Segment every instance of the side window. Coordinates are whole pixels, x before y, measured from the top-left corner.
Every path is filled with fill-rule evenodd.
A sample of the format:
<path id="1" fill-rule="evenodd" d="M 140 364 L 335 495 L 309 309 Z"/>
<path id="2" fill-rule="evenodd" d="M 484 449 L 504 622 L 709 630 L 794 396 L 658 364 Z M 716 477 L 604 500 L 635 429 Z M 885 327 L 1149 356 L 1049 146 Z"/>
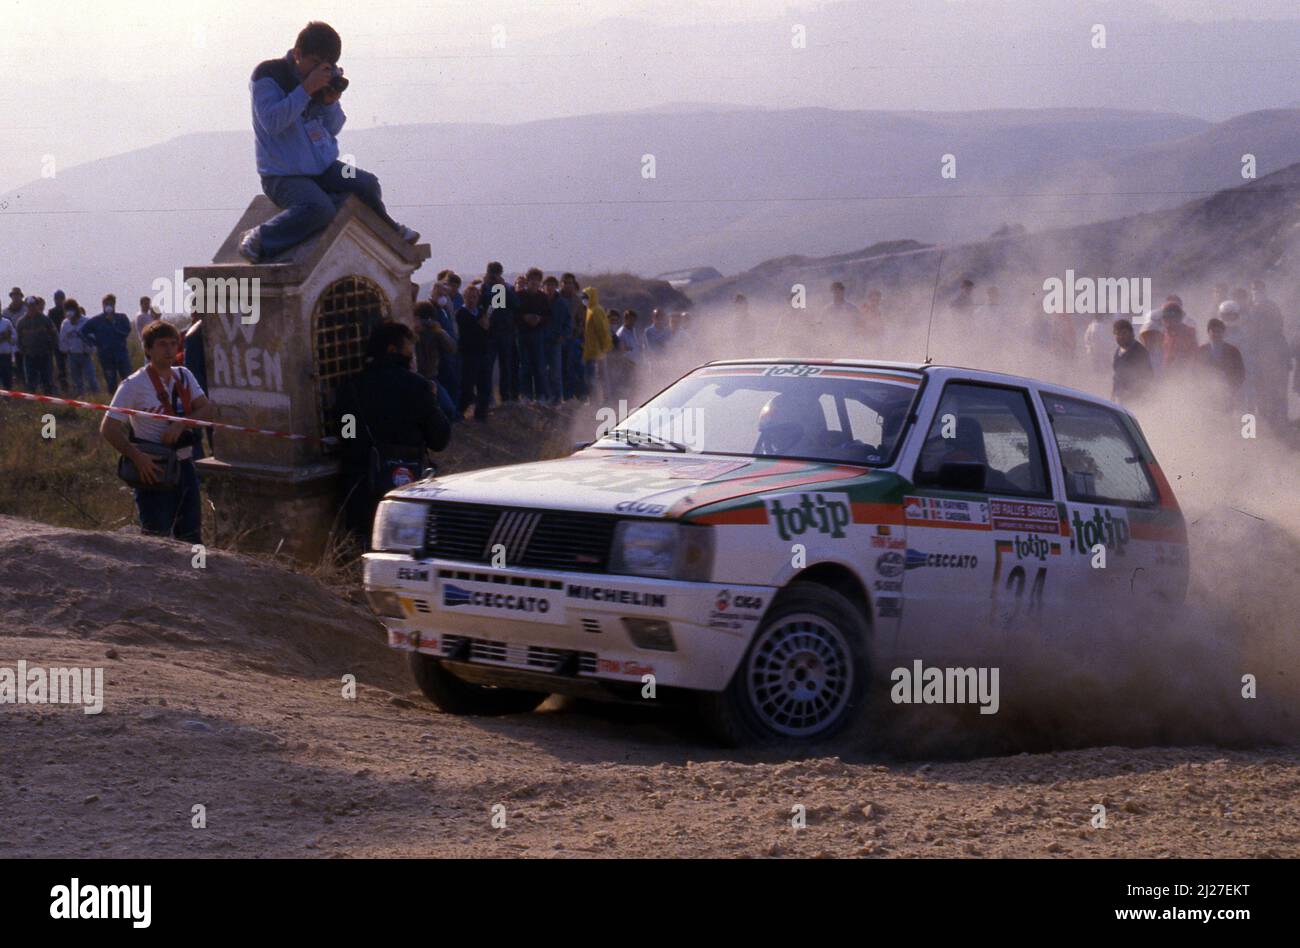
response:
<path id="1" fill-rule="evenodd" d="M 950 382 L 944 391 L 939 407 L 924 444 L 914 477 L 915 484 L 950 490 L 1037 497 L 1050 497 L 1042 444 L 1026 390 Z"/>
<path id="2" fill-rule="evenodd" d="M 820 396 L 819 401 L 823 414 L 827 430 L 838 432 L 842 430 L 841 424 L 834 395 L 827 393 Z"/>
<path id="3" fill-rule="evenodd" d="M 869 445 L 881 445 L 884 440 L 884 435 L 881 416 L 873 409 L 859 400 L 851 398 L 845 398 L 845 406 L 849 417 L 854 439 Z"/>
<path id="4" fill-rule="evenodd" d="M 1070 501 L 1119 505 L 1148 505 L 1158 502 L 1158 494 L 1144 463 L 1141 452 L 1118 413 L 1109 408 L 1059 396 L 1045 395 L 1044 399 L 1060 454 L 1067 497 Z"/>

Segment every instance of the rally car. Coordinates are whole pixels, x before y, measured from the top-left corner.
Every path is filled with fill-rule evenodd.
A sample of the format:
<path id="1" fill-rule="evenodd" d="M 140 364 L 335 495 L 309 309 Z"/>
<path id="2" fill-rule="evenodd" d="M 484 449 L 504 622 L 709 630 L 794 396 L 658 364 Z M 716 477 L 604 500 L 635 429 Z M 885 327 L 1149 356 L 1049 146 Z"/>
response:
<path id="1" fill-rule="evenodd" d="M 393 491 L 380 505 L 364 572 L 368 601 L 387 627 L 390 645 L 410 652 L 415 679 L 433 702 L 451 714 L 486 714 L 531 711 L 553 692 L 644 700 L 685 693 L 724 743 L 823 740 L 850 722 L 861 709 L 874 672 L 918 658 L 963 660 L 1009 627 L 1051 630 L 1062 615 L 1082 603 L 1132 599 L 1181 602 L 1188 576 L 1186 528 L 1177 501 L 1131 413 L 1096 396 L 1024 378 L 955 367 L 846 360 L 710 362 L 686 375 L 570 457 L 433 478 Z"/>

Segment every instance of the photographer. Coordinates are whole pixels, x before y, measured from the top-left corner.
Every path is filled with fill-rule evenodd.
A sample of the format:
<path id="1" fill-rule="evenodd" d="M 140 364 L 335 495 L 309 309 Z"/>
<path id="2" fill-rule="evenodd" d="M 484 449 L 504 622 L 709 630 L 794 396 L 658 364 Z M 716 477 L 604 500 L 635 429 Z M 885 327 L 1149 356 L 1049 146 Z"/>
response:
<path id="1" fill-rule="evenodd" d="M 353 436 L 341 438 L 342 469 L 345 492 L 345 517 L 348 530 L 363 541 L 368 538 L 379 501 L 390 490 L 420 478 L 431 470 L 426 453 L 443 450 L 451 439 L 451 423 L 439 407 L 435 384 L 413 371 L 417 337 L 407 325 L 393 321 L 376 325 L 367 343 L 367 364 L 362 371 L 348 378 L 337 391 L 334 408 L 340 431 L 353 430 Z"/>
<path id="2" fill-rule="evenodd" d="M 101 435 L 126 461 L 119 466 L 119 475 L 133 486 L 143 531 L 192 543 L 201 543 L 201 514 L 199 481 L 193 458 L 200 431 L 195 426 L 109 411 L 101 425 Z M 216 411 L 190 370 L 173 364 L 181 339 L 177 328 L 163 321 L 156 321 L 146 326 L 142 334 L 147 360 L 146 365 L 125 378 L 111 400 L 111 406 L 211 421 Z"/>
<path id="3" fill-rule="evenodd" d="M 338 101 L 348 84 L 337 64 L 341 51 L 341 39 L 334 29 L 323 22 L 311 22 L 299 33 L 294 47 L 283 58 L 264 61 L 255 68 L 250 81 L 257 165 L 264 192 L 283 212 L 240 236 L 239 253 L 252 263 L 275 257 L 328 226 L 346 193 L 355 193 L 407 241 L 414 244 L 420 235 L 390 218 L 381 199 L 381 188 L 376 175 L 341 163 L 336 138 L 347 119 Z"/>

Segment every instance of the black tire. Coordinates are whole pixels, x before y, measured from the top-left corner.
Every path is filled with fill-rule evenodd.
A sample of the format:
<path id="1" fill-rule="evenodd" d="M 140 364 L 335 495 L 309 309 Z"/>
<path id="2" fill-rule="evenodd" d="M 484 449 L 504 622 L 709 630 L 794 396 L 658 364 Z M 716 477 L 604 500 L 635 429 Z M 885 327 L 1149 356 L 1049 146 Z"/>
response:
<path id="1" fill-rule="evenodd" d="M 496 716 L 529 712 L 535 709 L 550 696 L 546 693 L 494 687 L 466 682 L 444 667 L 440 659 L 413 651 L 410 655 L 410 664 L 414 677 L 422 692 L 443 712 L 458 715 Z"/>
<path id="2" fill-rule="evenodd" d="M 869 630 L 865 617 L 844 595 L 815 583 L 796 582 L 782 591 L 761 623 L 745 655 L 725 691 L 699 695 L 699 711 L 712 738 L 727 746 L 784 742 L 811 743 L 828 739 L 854 721 L 864 702 L 869 674 L 866 643 Z"/>

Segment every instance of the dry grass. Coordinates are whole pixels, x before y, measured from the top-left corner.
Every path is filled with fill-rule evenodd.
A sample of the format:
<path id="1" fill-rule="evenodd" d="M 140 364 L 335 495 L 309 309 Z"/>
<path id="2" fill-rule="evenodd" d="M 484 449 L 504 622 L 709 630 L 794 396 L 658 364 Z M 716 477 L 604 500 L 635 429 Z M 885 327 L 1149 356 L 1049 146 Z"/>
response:
<path id="1" fill-rule="evenodd" d="M 0 514 L 14 515 L 66 527 L 111 530 L 135 522 L 136 512 L 131 491 L 116 478 L 116 453 L 97 433 L 102 415 L 86 410 L 5 399 L 0 402 Z M 43 438 L 44 416 L 54 416 L 54 438 Z"/>
<path id="2" fill-rule="evenodd" d="M 0 399 L 0 513 L 76 529 L 113 530 L 136 527 L 138 520 L 132 492 L 116 476 L 117 454 L 97 433 L 102 415 L 89 410 Z M 588 408 L 545 409 L 533 406 L 514 404 L 496 408 L 487 424 L 466 422 L 455 427 L 451 446 L 437 457 L 440 474 L 567 455 L 572 447 L 569 433 L 574 411 L 592 411 Z M 204 537 L 208 547 L 238 551 L 309 575 L 342 594 L 361 587 L 360 546 L 336 524 L 329 546 L 316 563 L 302 564 L 281 553 L 255 552 L 240 535 L 217 542 L 213 534 L 214 512 L 204 497 Z M 54 416 L 55 438 L 42 438 L 43 416 Z"/>

